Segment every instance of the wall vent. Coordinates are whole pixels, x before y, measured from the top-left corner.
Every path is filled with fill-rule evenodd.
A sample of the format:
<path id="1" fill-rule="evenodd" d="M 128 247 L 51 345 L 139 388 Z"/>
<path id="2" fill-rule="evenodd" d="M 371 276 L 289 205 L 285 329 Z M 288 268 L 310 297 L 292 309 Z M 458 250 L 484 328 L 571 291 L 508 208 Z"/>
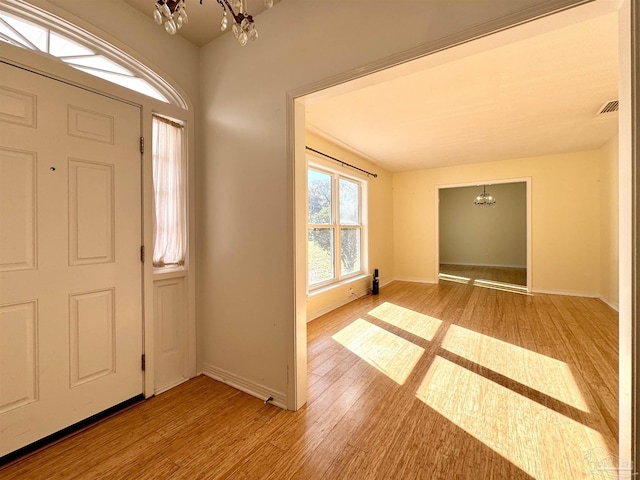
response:
<path id="1" fill-rule="evenodd" d="M 596 114 L 597 115 L 601 115 L 618 111 L 619 107 L 619 103 L 618 100 L 613 100 L 607 102 L 600 108 Z"/>

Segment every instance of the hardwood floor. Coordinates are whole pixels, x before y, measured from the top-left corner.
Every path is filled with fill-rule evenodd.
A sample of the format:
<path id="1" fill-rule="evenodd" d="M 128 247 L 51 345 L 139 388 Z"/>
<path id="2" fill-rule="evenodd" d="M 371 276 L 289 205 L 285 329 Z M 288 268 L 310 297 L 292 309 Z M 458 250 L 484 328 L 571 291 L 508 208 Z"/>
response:
<path id="1" fill-rule="evenodd" d="M 459 277 L 467 278 L 473 281 L 478 279 L 517 285 L 526 286 L 527 282 L 527 273 L 526 268 L 492 267 L 482 266 L 445 264 L 440 264 L 440 274 L 451 275 Z"/>
<path id="2" fill-rule="evenodd" d="M 309 402 L 299 412 L 287 412 L 202 376 L 140 404 L 1 470 L 2 480 L 23 479 L 305 479 L 553 479 L 608 478 L 596 463 L 617 452 L 618 337 L 616 313 L 597 299 L 540 295 L 530 296 L 451 283 L 432 285 L 396 282 L 383 288 L 379 296 L 361 298 L 308 324 Z"/>

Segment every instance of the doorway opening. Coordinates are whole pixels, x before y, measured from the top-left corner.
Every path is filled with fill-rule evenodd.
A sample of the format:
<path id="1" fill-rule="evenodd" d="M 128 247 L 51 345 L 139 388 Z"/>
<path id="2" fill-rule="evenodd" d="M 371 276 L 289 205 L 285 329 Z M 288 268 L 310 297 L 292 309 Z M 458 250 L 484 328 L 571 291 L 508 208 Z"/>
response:
<path id="1" fill-rule="evenodd" d="M 464 283 L 484 287 L 526 292 L 530 290 L 530 238 L 529 179 L 513 181 L 490 182 L 471 185 L 446 186 L 438 188 L 438 231 L 436 248 L 438 261 L 438 281 Z"/>

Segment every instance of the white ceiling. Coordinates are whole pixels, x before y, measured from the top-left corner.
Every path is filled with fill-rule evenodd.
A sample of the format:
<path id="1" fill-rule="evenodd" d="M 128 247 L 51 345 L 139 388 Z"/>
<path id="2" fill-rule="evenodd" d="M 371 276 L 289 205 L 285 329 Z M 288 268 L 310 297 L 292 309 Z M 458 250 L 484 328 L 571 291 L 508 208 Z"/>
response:
<path id="1" fill-rule="evenodd" d="M 306 101 L 306 121 L 310 130 L 367 158 L 391 171 L 403 171 L 596 149 L 600 147 L 617 132 L 617 112 L 596 117 L 596 112 L 607 101 L 617 99 L 618 71 L 618 33 L 616 12 L 581 15 L 579 7 L 561 15 L 570 18 L 528 34 L 512 34 L 509 40 L 486 41 L 487 46 L 471 48 L 467 44 L 389 69 L 366 80 L 355 81 L 309 96 Z M 204 45 L 221 34 L 219 27 L 222 11 L 216 0 L 185 0 L 190 20 L 178 34 L 197 45 Z M 122 0 L 151 18 L 156 0 Z M 265 9 L 263 0 L 247 0 L 247 11 L 255 16 Z M 255 19 L 259 31 L 259 18 Z"/>
<path id="2" fill-rule="evenodd" d="M 202 5 L 199 0 L 185 0 L 187 13 L 189 22 L 182 27 L 178 34 L 192 43 L 198 46 L 202 46 L 223 34 L 220 28 L 223 10 L 216 0 L 202 0 Z M 151 18 L 155 9 L 156 0 L 122 0 L 139 11 L 147 15 Z M 246 0 L 247 12 L 254 17 L 265 10 L 264 0 Z M 258 19 L 256 17 L 256 27 L 260 32 Z M 230 31 L 230 25 L 226 32 Z M 277 4 L 279 0 L 273 2 Z"/>
<path id="3" fill-rule="evenodd" d="M 306 102 L 306 118 L 309 129 L 369 159 L 391 171 L 403 171 L 596 149 L 617 133 L 617 112 L 596 117 L 596 112 L 607 101 L 617 99 L 618 65 L 617 30 L 617 13 L 611 13 L 576 24 L 452 60 L 438 60 L 430 67 L 399 76 L 387 71 L 384 81 L 353 90 L 340 84 L 336 93 L 323 93 Z M 407 70 L 405 65 L 397 70 Z"/>

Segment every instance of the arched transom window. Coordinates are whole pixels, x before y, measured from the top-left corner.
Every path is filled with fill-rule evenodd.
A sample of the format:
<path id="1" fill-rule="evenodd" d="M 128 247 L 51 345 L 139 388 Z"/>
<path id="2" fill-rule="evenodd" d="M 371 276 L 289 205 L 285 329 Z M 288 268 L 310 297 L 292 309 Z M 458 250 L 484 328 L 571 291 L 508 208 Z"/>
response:
<path id="1" fill-rule="evenodd" d="M 49 54 L 72 67 L 121 86 L 164 102 L 173 104 L 186 109 L 186 104 L 182 98 L 166 81 L 132 57 L 95 36 L 41 10 L 18 0 L 5 0 L 0 5 L 0 41 L 22 48 Z"/>

